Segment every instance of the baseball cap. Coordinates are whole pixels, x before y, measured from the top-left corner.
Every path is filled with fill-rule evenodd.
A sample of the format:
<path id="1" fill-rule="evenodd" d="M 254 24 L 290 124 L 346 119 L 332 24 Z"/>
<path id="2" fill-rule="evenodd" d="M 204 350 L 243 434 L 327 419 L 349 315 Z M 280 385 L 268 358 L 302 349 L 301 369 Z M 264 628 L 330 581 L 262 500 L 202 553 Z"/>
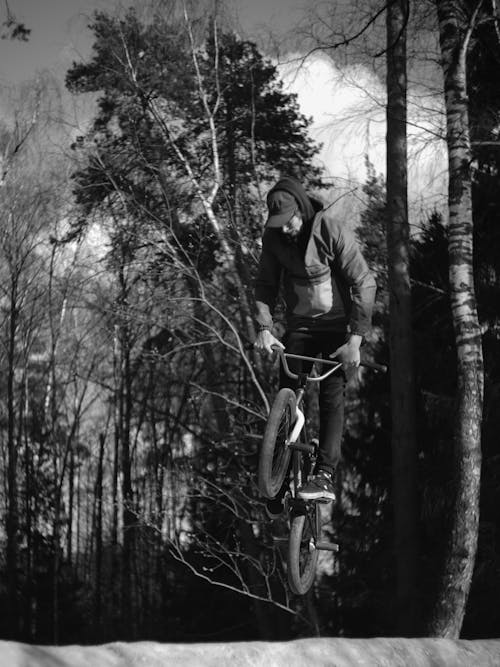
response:
<path id="1" fill-rule="evenodd" d="M 269 215 L 266 224 L 266 228 L 280 228 L 288 222 L 299 209 L 298 203 L 292 194 L 284 190 L 271 190 L 268 195 L 267 200 L 267 204 Z"/>

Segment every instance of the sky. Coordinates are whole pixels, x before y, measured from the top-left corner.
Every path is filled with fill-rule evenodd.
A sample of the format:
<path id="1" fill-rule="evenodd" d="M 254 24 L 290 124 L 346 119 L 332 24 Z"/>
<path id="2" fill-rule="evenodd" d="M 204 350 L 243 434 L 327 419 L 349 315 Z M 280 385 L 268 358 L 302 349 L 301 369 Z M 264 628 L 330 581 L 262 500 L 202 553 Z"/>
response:
<path id="1" fill-rule="evenodd" d="M 92 37 L 87 27 L 88 21 L 94 10 L 107 10 L 112 11 L 118 6 L 132 4 L 127 0 L 54 0 L 7 0 L 12 13 L 18 21 L 23 23 L 32 31 L 28 42 L 0 40 L 0 83 L 8 83 L 31 79 L 38 69 L 48 68 L 61 76 L 74 59 L 78 59 L 78 54 L 84 55 L 89 53 Z M 228 4 L 237 15 L 243 28 L 248 34 L 269 29 L 278 31 L 289 28 L 300 14 L 301 0 L 228 0 Z M 0 22 L 6 19 L 6 0 L 0 0 Z"/>
<path id="2" fill-rule="evenodd" d="M 340 193 L 348 193 L 366 178 L 365 155 L 369 155 L 377 173 L 385 173 L 385 97 L 383 84 L 373 72 L 359 66 L 339 66 L 319 53 L 297 69 L 298 54 L 291 53 L 279 67 L 287 91 L 297 94 L 302 113 L 313 118 L 312 134 L 314 139 L 323 144 L 320 159 L 325 167 L 327 177 L 331 177 Z M 115 10 L 118 0 L 8 0 L 11 12 L 32 31 L 28 42 L 0 40 L 0 87 L 5 90 L 24 81 L 31 81 L 39 71 L 48 70 L 61 83 L 72 62 L 84 60 L 91 51 L 92 35 L 86 26 L 94 10 Z M 442 202 L 446 188 L 444 144 L 430 140 L 429 130 L 438 122 L 439 109 L 433 118 L 420 119 L 416 127 L 410 126 L 410 154 L 414 157 L 410 162 L 409 195 L 413 218 L 418 218 L 419 212 Z M 284 33 L 299 20 L 306 0 L 226 0 L 237 16 L 245 37 L 256 39 L 269 33 Z M 0 0 L 0 22 L 6 18 L 5 0 Z M 129 0 L 122 0 L 122 5 L 130 4 Z"/>

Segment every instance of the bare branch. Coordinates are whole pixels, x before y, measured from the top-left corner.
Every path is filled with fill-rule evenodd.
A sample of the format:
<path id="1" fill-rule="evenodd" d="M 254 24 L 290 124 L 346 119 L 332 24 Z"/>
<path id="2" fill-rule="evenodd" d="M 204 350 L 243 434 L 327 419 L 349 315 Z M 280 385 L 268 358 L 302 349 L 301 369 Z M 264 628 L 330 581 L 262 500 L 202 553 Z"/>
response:
<path id="1" fill-rule="evenodd" d="M 214 65 L 215 69 L 217 94 L 214 108 L 210 109 L 207 93 L 205 89 L 199 65 L 197 52 L 190 21 L 188 14 L 185 0 L 183 0 L 184 17 L 191 46 L 191 52 L 196 74 L 199 92 L 207 117 L 210 129 L 212 149 L 214 180 L 211 193 L 208 199 L 209 206 L 212 206 L 222 182 L 220 167 L 219 155 L 215 122 L 215 118 L 220 102 L 220 90 L 218 72 L 218 49 L 216 16 L 214 14 L 213 25 L 215 60 Z"/>
<path id="2" fill-rule="evenodd" d="M 493 19 L 495 30 L 498 41 L 500 45 L 500 32 L 499 17 L 497 5 L 497 0 L 491 0 Z"/>
<path id="3" fill-rule="evenodd" d="M 39 118 L 41 102 L 41 97 L 38 92 L 34 109 L 31 115 L 30 121 L 25 129 L 21 130 L 18 120 L 15 121 L 15 129 L 12 135 L 13 146 L 9 149 L 9 143 L 0 159 L 1 174 L 0 179 L 0 188 L 4 185 L 10 168 L 14 160 L 24 146 L 37 124 Z"/>
<path id="4" fill-rule="evenodd" d="M 478 15 L 483 3 L 483 0 L 478 0 L 477 4 L 469 20 L 468 26 L 462 42 L 459 54 L 459 58 L 461 63 L 463 63 L 464 71 L 466 66 L 466 58 L 471 37 L 474 30 L 476 26 L 477 20 Z"/>
<path id="5" fill-rule="evenodd" d="M 289 62 L 299 61 L 302 65 L 312 55 L 318 51 L 335 50 L 343 46 L 348 46 L 364 34 L 377 20 L 387 9 L 387 3 L 385 3 L 357 32 L 336 42 L 330 43 L 324 43 L 312 48 L 304 56 Z"/>
<path id="6" fill-rule="evenodd" d="M 264 597 L 253 594 L 248 590 L 243 590 L 236 587 L 216 580 L 203 573 L 198 570 L 182 556 L 181 550 L 177 548 L 175 549 L 171 549 L 171 554 L 174 558 L 174 559 L 188 567 L 191 572 L 198 577 L 208 582 L 213 585 L 219 586 L 240 594 L 247 596 L 253 599 L 269 602 L 271 602 L 281 609 L 295 615 L 295 611 L 286 606 Z"/>

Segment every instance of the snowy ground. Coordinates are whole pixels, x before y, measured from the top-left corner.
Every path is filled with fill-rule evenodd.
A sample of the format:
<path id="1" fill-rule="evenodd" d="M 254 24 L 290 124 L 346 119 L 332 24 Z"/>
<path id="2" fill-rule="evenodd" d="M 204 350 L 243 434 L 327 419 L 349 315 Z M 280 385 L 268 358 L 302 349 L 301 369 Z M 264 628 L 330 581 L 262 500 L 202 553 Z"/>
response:
<path id="1" fill-rule="evenodd" d="M 77 646 L 47 647 L 0 641 L 0 667 L 261 667 L 430 667 L 439 665 L 454 667 L 498 667 L 500 663 L 500 640 L 455 641 L 443 639 L 413 639 L 391 638 L 357 639 L 306 639 L 289 642 L 257 642 L 194 644 L 164 644 L 149 642 L 125 643 L 115 643 L 92 647 L 88 646 Z"/>

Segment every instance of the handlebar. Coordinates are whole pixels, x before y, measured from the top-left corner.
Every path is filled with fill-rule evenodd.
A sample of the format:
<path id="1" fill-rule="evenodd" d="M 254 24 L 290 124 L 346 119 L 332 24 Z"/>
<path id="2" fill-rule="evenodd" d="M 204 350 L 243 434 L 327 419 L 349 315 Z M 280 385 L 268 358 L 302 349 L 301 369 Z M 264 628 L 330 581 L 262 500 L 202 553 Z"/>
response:
<path id="1" fill-rule="evenodd" d="M 369 368 L 377 372 L 380 372 L 385 373 L 388 371 L 388 367 L 384 364 L 380 364 L 376 362 L 366 360 L 362 360 L 364 361 L 361 361 L 360 365 L 364 367 Z"/>
<path id="2" fill-rule="evenodd" d="M 277 345 L 273 345 L 272 348 L 277 350 L 285 373 L 292 379 L 298 379 L 299 375 L 290 371 L 287 362 L 287 358 L 291 358 L 325 365 L 333 367 L 324 373 L 318 376 L 307 376 L 307 380 L 319 382 L 335 372 L 342 366 L 342 362 L 331 359 L 320 359 L 316 357 L 313 357 L 288 353 L 282 348 Z M 360 361 L 360 366 L 366 367 L 379 372 L 387 372 L 387 366 L 382 364 L 366 360 Z"/>
<path id="3" fill-rule="evenodd" d="M 285 374 L 292 379 L 298 379 L 299 375 L 290 371 L 287 362 L 287 358 L 299 359 L 305 361 L 310 361 L 314 363 L 323 363 L 321 364 L 333 366 L 323 374 L 316 376 L 307 376 L 307 380 L 318 382 L 324 379 L 339 369 L 342 365 L 342 363 L 334 360 L 325 360 L 306 356 L 287 353 L 281 348 L 277 346 L 272 346 L 275 350 L 277 348 Z"/>

